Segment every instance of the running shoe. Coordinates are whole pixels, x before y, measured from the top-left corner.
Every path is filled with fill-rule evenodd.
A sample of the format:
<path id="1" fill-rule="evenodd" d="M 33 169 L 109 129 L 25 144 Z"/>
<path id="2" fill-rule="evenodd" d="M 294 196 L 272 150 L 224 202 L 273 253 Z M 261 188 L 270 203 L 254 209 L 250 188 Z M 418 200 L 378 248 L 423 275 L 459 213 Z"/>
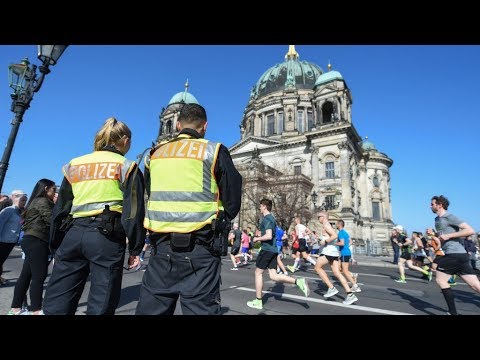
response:
<path id="1" fill-rule="evenodd" d="M 263 309 L 263 307 L 262 300 L 257 299 L 253 299 L 255 300 L 249 301 L 247 302 L 247 306 L 251 307 L 252 308 L 259 309 L 259 310 Z"/>

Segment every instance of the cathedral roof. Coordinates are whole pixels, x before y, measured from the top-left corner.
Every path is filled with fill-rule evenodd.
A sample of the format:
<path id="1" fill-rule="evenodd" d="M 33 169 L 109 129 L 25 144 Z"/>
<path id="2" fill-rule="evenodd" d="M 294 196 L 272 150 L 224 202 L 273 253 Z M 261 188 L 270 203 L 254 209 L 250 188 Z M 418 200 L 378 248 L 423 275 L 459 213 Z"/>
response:
<path id="1" fill-rule="evenodd" d="M 329 82 L 335 80 L 344 80 L 342 76 L 338 71 L 333 70 L 328 72 L 327 72 L 320 75 L 316 81 L 315 86 L 318 86 Z"/>
<path id="2" fill-rule="evenodd" d="M 188 89 L 189 85 L 188 80 L 185 84 L 185 90 L 174 95 L 170 100 L 168 104 L 169 105 L 176 103 L 188 103 L 186 104 L 192 103 L 199 104 L 198 100 L 190 93 L 188 93 Z"/>
<path id="3" fill-rule="evenodd" d="M 376 150 L 375 145 L 371 142 L 368 141 L 368 136 L 367 138 L 366 136 L 364 141 L 362 141 L 362 145 L 361 145 L 363 150 L 366 151 L 372 150 Z"/>
<path id="4" fill-rule="evenodd" d="M 183 91 L 185 92 L 180 92 L 176 94 L 170 99 L 169 104 L 169 105 L 175 103 L 194 103 L 199 104 L 198 100 L 190 93 Z"/>
<path id="5" fill-rule="evenodd" d="M 290 45 L 289 51 L 285 56 L 285 61 L 270 68 L 261 76 L 253 88 L 251 95 L 253 97 L 264 96 L 270 93 L 283 90 L 287 88 L 308 89 L 313 89 L 316 81 L 323 72 L 319 66 L 313 63 L 306 61 L 300 61 L 299 56 L 293 45 Z"/>

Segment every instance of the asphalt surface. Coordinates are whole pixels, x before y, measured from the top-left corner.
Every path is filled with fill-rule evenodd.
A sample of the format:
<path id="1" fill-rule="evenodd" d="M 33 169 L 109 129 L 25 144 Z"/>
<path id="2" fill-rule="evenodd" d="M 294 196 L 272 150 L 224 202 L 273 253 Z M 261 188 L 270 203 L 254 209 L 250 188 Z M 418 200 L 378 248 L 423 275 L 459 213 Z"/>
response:
<path id="1" fill-rule="evenodd" d="M 352 266 L 351 270 L 360 274 L 358 279 L 362 292 L 356 294 L 359 300 L 353 305 L 344 305 L 345 292 L 336 279 L 330 277 L 340 293 L 328 299 L 322 297 L 327 288 L 314 271 L 312 266 L 302 266 L 301 271 L 295 272 L 292 277 L 306 277 L 312 292 L 307 299 L 295 285 L 276 283 L 269 279 L 268 274 L 264 274 L 263 310 L 252 309 L 246 306 L 246 302 L 255 298 L 254 279 L 255 264 L 240 265 L 238 271 L 231 271 L 232 263 L 228 257 L 222 258 L 222 283 L 221 287 L 222 311 L 223 315 L 445 315 L 447 310 L 443 297 L 435 281 L 429 282 L 421 278 L 421 273 L 406 269 L 407 283 L 401 284 L 394 281 L 398 276 L 397 266 L 392 263 L 392 258 L 382 257 L 368 257 L 364 255 L 356 255 L 357 264 Z M 124 271 L 121 299 L 115 315 L 134 315 L 144 270 L 148 264 L 148 252 L 142 268 L 137 271 Z M 4 265 L 4 278 L 9 279 L 8 283 L 0 288 L 0 314 L 6 314 L 10 308 L 14 287 L 22 266 L 20 249 L 16 247 Z M 480 296 L 460 280 L 454 288 L 458 312 L 464 315 L 480 315 Z M 80 300 L 77 315 L 85 315 L 89 286 L 88 280 L 84 292 Z M 181 306 L 178 304 L 175 314 L 182 314 Z M 285 265 L 293 264 L 293 259 L 286 259 Z M 332 275 L 328 269 L 327 274 Z"/>

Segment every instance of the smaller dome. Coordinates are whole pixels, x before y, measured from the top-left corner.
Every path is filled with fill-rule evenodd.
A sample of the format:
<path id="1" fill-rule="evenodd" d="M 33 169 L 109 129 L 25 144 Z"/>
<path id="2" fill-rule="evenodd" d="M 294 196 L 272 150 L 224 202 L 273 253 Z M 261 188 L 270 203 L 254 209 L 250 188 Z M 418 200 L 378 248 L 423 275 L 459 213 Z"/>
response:
<path id="1" fill-rule="evenodd" d="M 344 80 L 341 74 L 337 71 L 333 70 L 322 74 L 319 76 L 315 83 L 315 86 L 318 86 L 328 82 L 330 82 L 334 80 Z"/>
<path id="2" fill-rule="evenodd" d="M 190 93 L 184 91 L 176 94 L 171 98 L 168 104 L 169 105 L 176 103 L 192 103 L 199 104 L 198 100 Z"/>
<path id="3" fill-rule="evenodd" d="M 364 151 L 375 150 L 376 150 L 375 145 L 371 142 L 368 141 L 368 137 L 365 137 L 365 138 L 364 142 L 363 140 L 361 146 Z"/>

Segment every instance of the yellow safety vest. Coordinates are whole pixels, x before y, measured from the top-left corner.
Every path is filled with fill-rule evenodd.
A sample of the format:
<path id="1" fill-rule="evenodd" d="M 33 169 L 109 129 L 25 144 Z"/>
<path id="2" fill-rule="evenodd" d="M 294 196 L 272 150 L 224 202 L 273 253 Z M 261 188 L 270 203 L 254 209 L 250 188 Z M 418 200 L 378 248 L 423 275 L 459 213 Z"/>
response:
<path id="1" fill-rule="evenodd" d="M 100 214 L 108 203 L 112 211 L 122 212 L 123 198 L 123 193 L 122 188 L 131 170 L 134 168 L 135 162 L 128 160 L 122 155 L 109 151 L 96 151 L 94 152 L 74 159 L 62 169 L 65 177 L 71 184 L 74 197 L 72 207 L 70 213 L 74 218 L 92 216 Z"/>
<path id="2" fill-rule="evenodd" d="M 221 144 L 202 139 L 195 139 L 183 133 L 174 139 L 159 145 L 145 160 L 145 166 L 150 169 L 150 197 L 148 201 L 144 227 L 152 232 L 167 233 L 171 232 L 182 233 L 189 233 L 197 230 L 212 222 L 217 216 L 218 211 L 223 208 L 219 196 L 218 187 L 214 174 L 214 169 Z"/>

